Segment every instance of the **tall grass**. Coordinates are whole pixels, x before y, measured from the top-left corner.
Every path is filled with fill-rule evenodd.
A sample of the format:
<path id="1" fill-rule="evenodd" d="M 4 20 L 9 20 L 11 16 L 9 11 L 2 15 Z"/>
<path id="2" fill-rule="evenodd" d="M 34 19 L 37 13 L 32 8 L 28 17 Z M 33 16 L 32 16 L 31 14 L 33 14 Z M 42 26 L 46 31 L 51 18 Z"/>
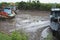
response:
<path id="1" fill-rule="evenodd" d="M 0 40 L 28 40 L 28 38 L 26 34 L 24 33 L 20 34 L 22 33 L 16 31 L 12 32 L 9 36 L 8 34 L 0 33 Z"/>

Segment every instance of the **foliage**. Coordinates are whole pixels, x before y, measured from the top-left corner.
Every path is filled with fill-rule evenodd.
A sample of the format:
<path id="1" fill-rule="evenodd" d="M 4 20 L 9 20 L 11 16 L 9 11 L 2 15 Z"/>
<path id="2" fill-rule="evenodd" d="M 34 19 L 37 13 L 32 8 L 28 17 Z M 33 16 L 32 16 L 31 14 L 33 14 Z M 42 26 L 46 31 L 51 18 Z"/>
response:
<path id="1" fill-rule="evenodd" d="M 32 3 L 28 2 L 22 2 L 24 1 L 20 2 L 19 1 L 18 8 L 19 9 L 30 10 L 31 8 L 31 10 L 35 9 L 39 9 L 40 5 L 40 2 L 37 2 L 37 4 L 34 0 Z"/>
<path id="2" fill-rule="evenodd" d="M 11 38 L 13 40 L 27 40 L 28 38 L 25 33 L 22 33 L 22 34 L 19 32 L 16 31 L 12 33 Z"/>
<path id="3" fill-rule="evenodd" d="M 26 9 L 26 4 L 27 6 L 26 2 L 23 2 L 23 1 L 18 4 L 18 9 Z"/>
<path id="4" fill-rule="evenodd" d="M 53 4 L 41 4 L 40 9 L 41 10 L 42 10 L 45 11 L 43 10 L 47 11 L 51 9 Z"/>
<path id="5" fill-rule="evenodd" d="M 11 40 L 10 36 L 9 36 L 6 34 L 0 33 L 0 40 Z"/>
<path id="6" fill-rule="evenodd" d="M 17 8 L 17 9 L 22 10 L 37 10 L 46 11 L 50 11 L 50 10 L 54 5 L 54 3 L 40 3 L 39 1 L 35 2 L 36 1 L 28 2 L 20 1 L 22 2 L 17 2 L 15 3 Z M 3 3 L 0 3 L 0 7 L 2 4 L 6 4 L 7 6 L 11 4 L 6 2 L 1 2 Z M 60 8 L 60 4 L 56 4 L 56 7 L 59 8 Z"/>
<path id="7" fill-rule="evenodd" d="M 22 10 L 20 9 L 27 10 L 39 10 L 46 11 L 50 11 L 50 9 L 55 5 L 52 3 L 47 3 L 49 4 L 45 3 L 40 3 L 38 0 L 37 2 L 33 1 L 34 2 L 19 2 L 18 7 L 18 9 Z M 60 4 L 56 4 L 56 7 L 60 8 Z"/>
<path id="8" fill-rule="evenodd" d="M 2 6 L 2 4 L 5 4 L 6 6 L 11 5 L 9 4 L 11 3 L 4 2 L 0 3 L 0 6 Z"/>
<path id="9" fill-rule="evenodd" d="M 28 40 L 28 38 L 25 33 L 23 33 L 21 34 L 20 32 L 14 31 L 16 32 L 12 32 L 9 36 L 8 34 L 0 33 L 0 40 Z"/>

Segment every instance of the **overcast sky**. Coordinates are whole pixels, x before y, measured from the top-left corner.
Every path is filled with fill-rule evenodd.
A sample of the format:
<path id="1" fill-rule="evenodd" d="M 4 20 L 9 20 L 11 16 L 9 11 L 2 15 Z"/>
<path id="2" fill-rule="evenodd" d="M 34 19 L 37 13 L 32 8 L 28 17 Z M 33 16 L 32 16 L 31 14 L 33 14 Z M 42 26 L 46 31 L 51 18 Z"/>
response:
<path id="1" fill-rule="evenodd" d="M 54 2 L 59 3 L 60 3 L 60 0 L 40 0 L 41 3 L 56 3 Z M 27 2 L 29 0 L 0 0 L 0 2 L 18 2 L 23 1 Z"/>

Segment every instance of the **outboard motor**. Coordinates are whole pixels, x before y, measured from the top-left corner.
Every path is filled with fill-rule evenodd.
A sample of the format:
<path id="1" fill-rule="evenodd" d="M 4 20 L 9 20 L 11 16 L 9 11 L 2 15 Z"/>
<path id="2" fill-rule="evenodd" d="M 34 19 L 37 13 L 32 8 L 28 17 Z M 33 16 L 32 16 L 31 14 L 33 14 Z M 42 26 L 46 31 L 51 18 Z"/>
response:
<path id="1" fill-rule="evenodd" d="M 53 35 L 55 35 L 59 37 L 60 37 L 60 36 L 57 35 L 60 35 L 60 8 L 53 8 L 51 9 L 50 20 L 50 28 L 52 29 Z"/>

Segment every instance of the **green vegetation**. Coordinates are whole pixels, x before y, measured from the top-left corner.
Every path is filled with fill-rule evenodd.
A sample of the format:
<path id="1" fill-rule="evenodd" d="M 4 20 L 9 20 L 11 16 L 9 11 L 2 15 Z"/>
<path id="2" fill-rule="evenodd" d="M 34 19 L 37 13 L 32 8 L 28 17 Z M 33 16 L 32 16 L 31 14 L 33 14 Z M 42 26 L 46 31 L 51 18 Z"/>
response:
<path id="1" fill-rule="evenodd" d="M 20 1 L 22 2 L 17 2 L 15 3 L 18 9 L 21 10 L 37 10 L 46 11 L 50 11 L 51 8 L 54 7 L 55 4 L 51 3 L 40 3 L 39 1 L 35 2 L 36 1 L 30 2 L 26 2 Z M 0 5 L 5 4 L 6 4 L 7 6 L 11 4 L 9 3 L 4 2 L 0 3 Z M 56 7 L 60 8 L 60 4 L 57 4 L 56 2 Z"/>
<path id="2" fill-rule="evenodd" d="M 28 40 L 28 38 L 25 33 L 23 33 L 21 34 L 20 32 L 14 31 L 16 32 L 13 32 L 9 35 L 2 33 L 0 33 L 0 40 Z"/>
<path id="3" fill-rule="evenodd" d="M 11 34 L 11 39 L 14 40 L 28 40 L 28 38 L 26 34 L 25 33 L 21 33 L 16 31 Z"/>
<path id="4" fill-rule="evenodd" d="M 53 38 L 52 33 L 49 33 L 45 39 L 46 40 L 53 40 Z"/>
<path id="5" fill-rule="evenodd" d="M 30 2 L 25 2 L 21 1 L 23 2 L 19 2 L 17 6 L 18 6 L 18 9 L 22 10 L 20 9 L 25 10 L 37 10 L 46 11 L 50 11 L 51 8 L 54 7 L 55 4 L 51 3 L 46 4 L 48 3 L 40 3 L 39 1 L 35 2 L 36 1 Z M 60 8 L 60 4 L 56 4 L 56 7 Z"/>
<path id="6" fill-rule="evenodd" d="M 0 40 L 11 40 L 11 37 L 10 36 L 6 34 L 0 33 Z"/>
<path id="7" fill-rule="evenodd" d="M 4 2 L 0 3 L 0 6 L 2 6 L 2 4 L 5 4 L 6 6 L 11 5 L 9 4 L 11 3 Z"/>

